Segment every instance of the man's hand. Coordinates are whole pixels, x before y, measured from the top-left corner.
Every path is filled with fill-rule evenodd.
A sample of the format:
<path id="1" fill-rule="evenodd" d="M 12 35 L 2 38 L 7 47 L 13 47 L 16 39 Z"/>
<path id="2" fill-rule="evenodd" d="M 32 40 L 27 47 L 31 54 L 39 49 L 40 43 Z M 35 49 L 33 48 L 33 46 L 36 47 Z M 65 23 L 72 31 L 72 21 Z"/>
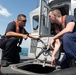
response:
<path id="1" fill-rule="evenodd" d="M 25 40 L 29 37 L 27 35 L 23 35 L 23 37 Z"/>
<path id="2" fill-rule="evenodd" d="M 40 34 L 39 36 L 35 36 L 34 39 L 39 40 L 40 38 Z"/>

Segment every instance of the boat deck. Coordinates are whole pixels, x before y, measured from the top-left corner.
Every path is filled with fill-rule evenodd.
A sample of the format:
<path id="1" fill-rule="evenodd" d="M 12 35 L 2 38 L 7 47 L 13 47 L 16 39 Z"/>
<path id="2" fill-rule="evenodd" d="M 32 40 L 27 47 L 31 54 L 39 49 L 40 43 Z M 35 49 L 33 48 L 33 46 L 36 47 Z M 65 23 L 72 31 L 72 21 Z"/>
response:
<path id="1" fill-rule="evenodd" d="M 1 73 L 2 73 L 2 75 L 6 75 L 7 74 L 7 75 L 47 75 L 48 73 L 46 73 L 47 72 L 49 71 L 50 73 L 51 67 L 48 67 L 48 71 L 46 71 L 46 72 L 44 71 L 43 73 L 34 73 L 26 70 L 20 69 L 16 67 L 21 67 L 24 66 L 24 68 L 27 68 L 27 67 L 34 70 L 35 71 L 35 70 L 40 70 L 42 72 L 42 70 L 40 69 L 47 70 L 44 67 L 42 67 L 42 64 L 36 63 L 35 62 L 33 63 L 34 60 L 35 60 L 34 58 L 29 58 L 27 56 L 21 56 L 21 63 L 18 64 L 11 64 L 11 65 L 9 65 L 8 67 L 1 67 Z M 30 66 L 29 67 L 27 66 L 29 64 Z M 59 69 L 56 69 L 56 70 L 59 70 Z M 31 64 L 33 64 L 31 65 Z M 39 68 L 37 69 L 37 68 Z M 37 64 L 37 65 L 36 65 Z M 39 67 L 38 67 L 39 66 Z M 53 68 L 54 69 L 54 68 Z M 45 72 L 45 73 L 44 72 Z"/>
<path id="2" fill-rule="evenodd" d="M 44 66 L 42 65 L 43 63 L 39 62 L 36 59 L 33 58 L 30 58 L 28 56 L 20 56 L 21 59 L 20 63 L 17 64 L 11 64 L 8 67 L 1 67 L 1 74 L 0 75 L 50 75 L 52 73 L 57 71 L 59 71 L 58 73 L 60 73 L 60 71 L 59 70 L 61 70 L 59 67 L 61 66 L 58 65 L 58 66 L 55 67 L 52 67 L 50 64 L 49 65 L 47 64 Z M 73 64 L 74 67 L 76 67 L 76 64 Z M 74 71 L 76 68 L 74 68 Z M 68 71 L 67 71 L 67 74 L 68 74 Z M 1 63 L 1 60 L 0 60 Z M 68 69 L 67 69 L 68 70 Z M 64 71 L 64 70 L 63 70 Z M 63 75 L 64 75 L 64 74 Z"/>
<path id="3" fill-rule="evenodd" d="M 21 75 L 25 74 L 19 71 L 15 71 L 17 70 L 15 69 L 16 70 L 12 69 L 12 65 L 13 66 L 18 64 L 11 64 L 7 67 L 1 67 L 1 73 L 5 75 L 6 74 L 11 75 L 11 74 L 15 75 L 18 74 L 16 75 L 20 74 L 18 75 L 22 74 Z M 33 58 L 29 58 L 28 56 L 21 56 L 21 58 L 20 56 L 21 60 L 19 64 L 23 63 L 29 60 L 33 60 Z M 0 61 L 1 63 L 1 59 Z"/>

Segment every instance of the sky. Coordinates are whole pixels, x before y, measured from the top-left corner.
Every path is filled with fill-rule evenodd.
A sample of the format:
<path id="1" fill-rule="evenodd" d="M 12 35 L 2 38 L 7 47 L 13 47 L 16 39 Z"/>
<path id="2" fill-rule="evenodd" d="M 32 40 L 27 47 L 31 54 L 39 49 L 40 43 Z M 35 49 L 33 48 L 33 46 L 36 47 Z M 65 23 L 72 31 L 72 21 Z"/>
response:
<path id="1" fill-rule="evenodd" d="M 5 32 L 7 26 L 9 22 L 10 22 L 17 19 L 17 15 L 20 14 L 25 14 L 27 17 L 27 22 L 25 28 L 30 34 L 31 32 L 30 18 L 29 13 L 36 8 L 39 4 L 39 0 L 0 0 L 0 33 L 2 36 Z M 28 47 L 29 43 L 28 44 L 26 43 L 30 41 L 28 39 L 27 41 L 23 41 L 22 46 L 23 47 Z"/>

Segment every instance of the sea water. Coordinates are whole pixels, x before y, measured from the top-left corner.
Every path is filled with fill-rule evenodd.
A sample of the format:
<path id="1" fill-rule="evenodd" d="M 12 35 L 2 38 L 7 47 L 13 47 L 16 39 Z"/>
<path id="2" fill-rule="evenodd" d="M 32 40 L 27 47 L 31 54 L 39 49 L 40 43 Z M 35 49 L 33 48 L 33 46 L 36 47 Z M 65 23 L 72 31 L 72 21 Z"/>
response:
<path id="1" fill-rule="evenodd" d="M 28 56 L 28 48 L 22 48 L 20 54 L 22 56 Z"/>

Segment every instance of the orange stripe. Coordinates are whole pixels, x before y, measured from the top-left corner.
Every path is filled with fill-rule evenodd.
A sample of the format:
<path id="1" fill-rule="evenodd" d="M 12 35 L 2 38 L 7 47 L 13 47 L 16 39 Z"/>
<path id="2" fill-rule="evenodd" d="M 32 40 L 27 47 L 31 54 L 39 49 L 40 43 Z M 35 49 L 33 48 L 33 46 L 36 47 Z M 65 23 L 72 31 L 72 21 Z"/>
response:
<path id="1" fill-rule="evenodd" d="M 14 21 L 16 24 L 16 32 L 19 33 L 20 33 L 20 29 L 19 24 L 17 20 L 14 20 Z M 24 27 L 22 30 L 22 33 L 24 33 Z"/>

